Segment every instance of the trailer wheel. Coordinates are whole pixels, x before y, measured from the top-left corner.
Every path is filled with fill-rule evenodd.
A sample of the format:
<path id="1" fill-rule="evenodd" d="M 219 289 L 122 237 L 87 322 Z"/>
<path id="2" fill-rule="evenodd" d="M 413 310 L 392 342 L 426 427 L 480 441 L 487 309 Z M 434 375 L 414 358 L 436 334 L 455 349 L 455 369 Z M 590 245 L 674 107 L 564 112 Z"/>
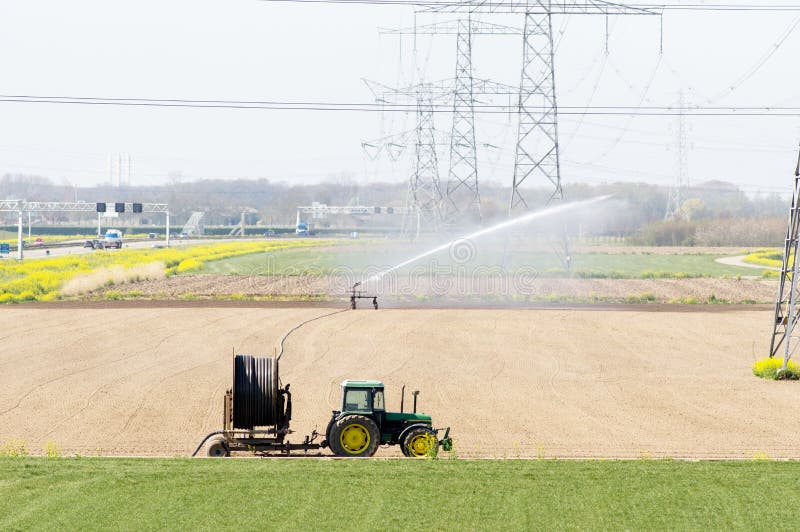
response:
<path id="1" fill-rule="evenodd" d="M 435 433 L 430 429 L 419 427 L 409 431 L 401 445 L 401 450 L 405 456 L 418 458 L 431 456 L 435 456 L 438 451 L 438 442 Z"/>
<path id="2" fill-rule="evenodd" d="M 225 438 L 219 436 L 210 440 L 210 441 L 207 447 L 207 457 L 226 457 L 230 455 Z"/>
<path id="3" fill-rule="evenodd" d="M 375 422 L 370 418 L 359 415 L 349 415 L 337 421 L 330 430 L 330 438 L 329 445 L 335 455 L 346 457 L 368 457 L 374 455 L 380 443 L 380 432 Z"/>

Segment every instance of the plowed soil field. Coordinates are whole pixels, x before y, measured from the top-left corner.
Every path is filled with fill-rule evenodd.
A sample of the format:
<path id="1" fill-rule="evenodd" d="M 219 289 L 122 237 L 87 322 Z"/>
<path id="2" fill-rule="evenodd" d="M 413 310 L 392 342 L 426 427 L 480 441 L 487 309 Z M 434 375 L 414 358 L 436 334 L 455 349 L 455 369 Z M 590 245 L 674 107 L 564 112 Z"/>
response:
<path id="1" fill-rule="evenodd" d="M 420 409 L 433 415 L 435 426 L 451 425 L 459 457 L 598 457 L 751 458 L 761 456 L 800 458 L 800 417 L 795 415 L 800 383 L 760 381 L 749 370 L 754 358 L 765 354 L 772 315 L 765 309 L 719 311 L 715 308 L 691 312 L 663 307 L 656 313 L 633 308 L 612 310 L 502 309 L 409 309 L 348 311 L 310 323 L 289 337 L 280 369 L 283 382 L 293 384 L 295 442 L 315 428 L 322 431 L 340 396 L 339 383 L 346 378 L 375 378 L 386 382 L 388 407 L 398 409 L 401 385 L 420 390 Z M 62 454 L 107 455 L 188 455 L 205 433 L 221 427 L 222 394 L 230 385 L 232 352 L 271 355 L 281 335 L 304 319 L 331 312 L 331 308 L 272 308 L 224 305 L 188 308 L 161 306 L 75 305 L 70 307 L 38 305 L 0 308 L 0 442 L 22 438 L 32 453 L 40 453 L 48 441 L 60 445 Z M 379 454 L 399 457 L 399 450 L 389 448 Z"/>

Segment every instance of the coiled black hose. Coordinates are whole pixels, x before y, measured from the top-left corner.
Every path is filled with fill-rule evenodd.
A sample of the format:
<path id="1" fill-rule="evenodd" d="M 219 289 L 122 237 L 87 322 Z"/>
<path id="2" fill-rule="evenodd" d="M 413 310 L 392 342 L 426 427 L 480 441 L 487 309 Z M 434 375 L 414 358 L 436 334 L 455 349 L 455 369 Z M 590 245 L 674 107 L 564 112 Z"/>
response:
<path id="1" fill-rule="evenodd" d="M 258 426 L 276 425 L 279 421 L 278 388 L 278 360 L 272 357 L 255 357 L 251 355 L 236 355 L 234 359 L 233 400 L 233 427 L 241 429 L 251 429 Z"/>

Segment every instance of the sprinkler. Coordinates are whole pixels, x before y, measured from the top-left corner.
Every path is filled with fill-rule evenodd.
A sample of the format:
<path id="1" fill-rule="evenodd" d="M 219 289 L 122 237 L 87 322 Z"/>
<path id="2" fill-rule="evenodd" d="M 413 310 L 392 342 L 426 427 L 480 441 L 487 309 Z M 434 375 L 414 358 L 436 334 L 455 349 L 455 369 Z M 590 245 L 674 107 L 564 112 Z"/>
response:
<path id="1" fill-rule="evenodd" d="M 357 299 L 372 299 L 372 303 L 375 310 L 379 309 L 378 308 L 377 295 L 368 295 L 363 293 L 363 291 L 357 289 L 361 284 L 361 282 L 356 282 L 351 289 L 351 297 L 350 295 L 351 309 L 357 309 Z"/>

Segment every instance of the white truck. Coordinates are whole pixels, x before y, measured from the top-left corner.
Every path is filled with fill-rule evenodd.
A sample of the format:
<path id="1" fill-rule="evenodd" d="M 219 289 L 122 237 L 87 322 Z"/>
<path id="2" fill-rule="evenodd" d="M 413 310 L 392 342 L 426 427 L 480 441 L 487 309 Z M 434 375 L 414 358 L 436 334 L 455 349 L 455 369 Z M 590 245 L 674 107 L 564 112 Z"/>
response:
<path id="1" fill-rule="evenodd" d="M 115 247 L 113 248 L 121 249 L 123 244 L 122 237 L 122 232 L 118 230 L 114 229 L 108 229 L 103 240 L 104 248 Z"/>

